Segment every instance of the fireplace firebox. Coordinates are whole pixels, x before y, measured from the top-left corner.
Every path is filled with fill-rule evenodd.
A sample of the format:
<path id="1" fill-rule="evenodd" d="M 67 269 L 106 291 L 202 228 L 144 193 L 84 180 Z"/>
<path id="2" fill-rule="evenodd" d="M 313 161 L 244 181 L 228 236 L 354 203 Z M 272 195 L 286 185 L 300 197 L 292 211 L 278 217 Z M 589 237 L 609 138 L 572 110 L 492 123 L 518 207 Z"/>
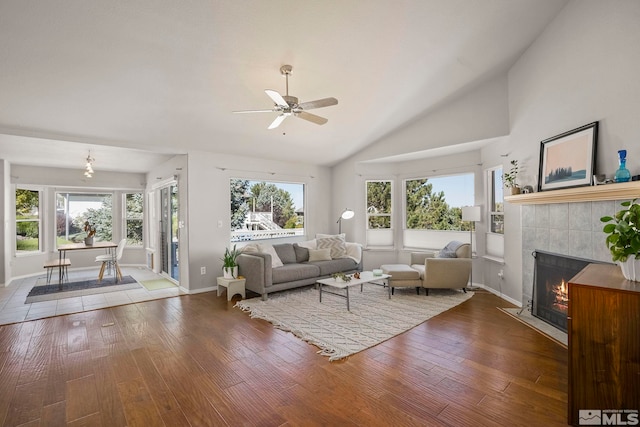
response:
<path id="1" fill-rule="evenodd" d="M 537 250 L 532 253 L 535 258 L 533 292 L 531 311 L 533 315 L 567 333 L 568 291 L 568 281 L 590 263 L 597 263 L 597 261 Z"/>

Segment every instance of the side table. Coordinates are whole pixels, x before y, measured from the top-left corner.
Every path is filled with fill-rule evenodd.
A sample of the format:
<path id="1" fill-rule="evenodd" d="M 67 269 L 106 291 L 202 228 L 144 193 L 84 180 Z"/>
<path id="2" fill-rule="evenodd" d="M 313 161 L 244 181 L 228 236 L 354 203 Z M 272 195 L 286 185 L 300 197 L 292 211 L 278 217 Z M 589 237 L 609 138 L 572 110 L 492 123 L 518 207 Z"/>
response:
<path id="1" fill-rule="evenodd" d="M 222 277 L 217 277 L 217 296 L 221 296 L 221 288 L 223 287 L 227 289 L 227 300 L 230 301 L 232 297 L 236 294 L 240 294 L 243 299 L 245 298 L 245 285 L 246 279 L 242 278 L 233 279 L 229 279 Z"/>

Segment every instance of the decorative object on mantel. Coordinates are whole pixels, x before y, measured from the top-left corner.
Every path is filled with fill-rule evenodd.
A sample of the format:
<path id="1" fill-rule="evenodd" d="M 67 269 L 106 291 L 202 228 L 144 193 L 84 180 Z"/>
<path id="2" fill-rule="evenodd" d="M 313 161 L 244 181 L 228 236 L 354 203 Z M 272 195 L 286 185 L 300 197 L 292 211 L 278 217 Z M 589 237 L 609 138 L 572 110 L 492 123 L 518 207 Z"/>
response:
<path id="1" fill-rule="evenodd" d="M 527 185 L 522 188 L 522 193 L 525 194 L 529 194 L 534 192 L 534 190 L 532 186 L 531 185 Z"/>
<path id="2" fill-rule="evenodd" d="M 629 182 L 631 178 L 631 175 L 629 171 L 626 167 L 626 160 L 627 150 L 618 150 L 619 162 L 619 169 L 616 171 L 614 179 L 616 183 L 621 182 Z"/>
<path id="3" fill-rule="evenodd" d="M 233 249 L 226 248 L 224 256 L 220 259 L 223 261 L 223 277 L 226 279 L 236 279 L 238 276 L 238 267 L 236 261 L 237 257 L 242 253 L 242 249 L 236 249 L 236 245 L 234 245 Z"/>
<path id="4" fill-rule="evenodd" d="M 619 264 L 625 279 L 633 281 L 640 281 L 640 204 L 637 203 L 637 198 L 630 201 L 626 201 L 620 204 L 625 208 L 617 212 L 614 217 L 608 216 L 601 217 L 601 221 L 607 223 L 602 230 L 607 234 L 606 241 L 607 246 L 611 253 L 613 261 Z"/>
<path id="5" fill-rule="evenodd" d="M 504 173 L 502 179 L 503 179 L 503 183 L 506 188 L 511 188 L 511 195 L 520 194 L 520 187 L 516 181 L 519 170 L 518 165 L 518 160 L 514 159 L 510 163 L 512 166 L 509 172 Z"/>
<path id="6" fill-rule="evenodd" d="M 94 237 L 96 233 L 96 229 L 95 226 L 92 226 L 89 221 L 85 221 L 84 226 L 84 230 L 87 234 L 87 235 L 84 240 L 85 245 L 90 246 L 94 245 Z"/>
<path id="7" fill-rule="evenodd" d="M 595 168 L 596 150 L 598 130 L 598 123 L 597 121 L 547 139 L 541 142 L 538 191 L 544 191 L 565 188 L 591 185 Z"/>

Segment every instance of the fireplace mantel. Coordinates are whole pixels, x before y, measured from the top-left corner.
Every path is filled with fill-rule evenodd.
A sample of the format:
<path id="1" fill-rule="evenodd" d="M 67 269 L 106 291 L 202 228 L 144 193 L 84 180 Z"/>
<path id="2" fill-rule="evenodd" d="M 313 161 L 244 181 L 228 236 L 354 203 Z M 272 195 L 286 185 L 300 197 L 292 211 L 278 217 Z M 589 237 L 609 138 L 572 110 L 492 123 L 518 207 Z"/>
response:
<path id="1" fill-rule="evenodd" d="M 525 204 L 523 205 L 536 204 L 573 203 L 577 202 L 621 200 L 640 198 L 640 181 L 632 181 L 634 182 L 608 184 L 595 186 L 588 186 L 524 194 L 515 195 L 503 197 L 505 201 L 514 204 Z"/>

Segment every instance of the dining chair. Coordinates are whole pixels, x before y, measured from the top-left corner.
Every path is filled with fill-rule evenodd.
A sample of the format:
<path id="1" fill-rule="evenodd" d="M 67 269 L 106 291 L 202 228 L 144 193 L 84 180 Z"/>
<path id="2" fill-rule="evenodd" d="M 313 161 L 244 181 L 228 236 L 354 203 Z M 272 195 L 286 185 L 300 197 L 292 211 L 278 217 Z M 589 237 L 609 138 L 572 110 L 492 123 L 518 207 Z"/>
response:
<path id="1" fill-rule="evenodd" d="M 102 262 L 101 268 L 99 273 L 98 282 L 102 281 L 104 273 L 106 267 L 113 267 L 115 272 L 115 281 L 117 284 L 118 280 L 122 280 L 122 273 L 119 266 L 119 262 L 122 257 L 124 249 L 126 245 L 126 237 L 118 243 L 115 254 L 112 253 L 100 255 L 96 257 L 95 262 Z"/>

